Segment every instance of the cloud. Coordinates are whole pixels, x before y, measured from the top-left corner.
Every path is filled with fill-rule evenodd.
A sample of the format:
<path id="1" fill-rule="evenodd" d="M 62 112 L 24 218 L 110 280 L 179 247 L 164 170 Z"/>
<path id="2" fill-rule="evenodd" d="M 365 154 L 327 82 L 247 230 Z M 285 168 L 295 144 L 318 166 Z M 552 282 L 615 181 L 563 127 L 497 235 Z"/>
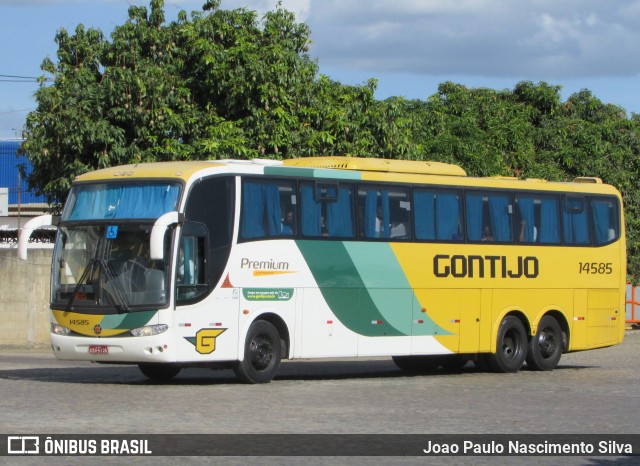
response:
<path id="1" fill-rule="evenodd" d="M 448 77 L 452 75 L 541 80 L 560 80 L 607 76 L 628 77 L 640 74 L 640 61 L 636 58 L 640 35 L 640 0 L 619 0 L 614 3 L 597 0 L 282 0 L 282 6 L 295 13 L 298 21 L 308 23 L 312 33 L 311 55 L 317 58 L 321 67 L 365 73 L 375 77 L 383 73 L 411 74 Z M 97 9 L 99 5 L 122 5 L 123 13 L 130 4 L 149 5 L 149 0 L 0 0 L 0 5 L 23 6 L 70 4 L 90 4 Z M 243 6 L 262 14 L 275 8 L 279 0 L 223 0 L 221 7 L 227 9 Z M 169 17 L 180 9 L 200 9 L 205 0 L 165 0 L 165 8 Z"/>
<path id="2" fill-rule="evenodd" d="M 637 46 L 640 42 L 640 1 L 622 0 L 613 4 L 596 0 L 521 0 L 516 2 L 508 0 L 366 0 L 312 0 L 307 21 L 312 31 L 312 54 L 318 57 L 321 65 L 350 68 L 355 70 L 444 75 L 450 74 L 495 77 L 527 77 L 531 79 L 562 79 L 586 76 L 628 76 L 640 73 L 640 60 L 636 60 Z"/>

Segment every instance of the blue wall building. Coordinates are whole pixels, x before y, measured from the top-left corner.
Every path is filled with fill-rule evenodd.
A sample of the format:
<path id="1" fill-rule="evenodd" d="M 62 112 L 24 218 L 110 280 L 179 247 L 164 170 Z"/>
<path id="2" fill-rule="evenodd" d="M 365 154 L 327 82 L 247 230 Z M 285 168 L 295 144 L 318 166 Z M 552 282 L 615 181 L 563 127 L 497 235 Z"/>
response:
<path id="1" fill-rule="evenodd" d="M 32 168 L 26 157 L 17 157 L 17 152 L 22 140 L 0 140 L 0 188 L 8 188 L 9 197 L 8 204 L 13 205 L 18 204 L 18 192 L 20 192 L 20 204 L 42 204 L 47 202 L 45 196 L 38 196 L 28 190 L 28 186 L 25 179 L 20 179 L 18 165 L 25 164 L 27 173 L 31 172 Z"/>

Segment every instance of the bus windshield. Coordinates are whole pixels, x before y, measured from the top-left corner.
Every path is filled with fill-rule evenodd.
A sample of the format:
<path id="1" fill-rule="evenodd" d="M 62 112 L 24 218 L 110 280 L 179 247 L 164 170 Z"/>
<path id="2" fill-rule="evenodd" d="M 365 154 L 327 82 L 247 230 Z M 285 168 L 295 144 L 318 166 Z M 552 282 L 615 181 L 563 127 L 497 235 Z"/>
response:
<path id="1" fill-rule="evenodd" d="M 68 311 L 82 309 L 97 309 L 121 313 L 151 306 L 159 307 L 167 303 L 167 278 L 165 261 L 149 260 L 149 242 L 152 225 L 109 224 L 111 225 L 67 226 L 60 227 L 54 255 L 54 265 L 52 281 L 52 303 Z"/>
<path id="2" fill-rule="evenodd" d="M 176 209 L 180 187 L 178 183 L 158 182 L 132 183 L 101 183 L 77 185 L 72 189 L 64 212 L 61 221 L 105 220 L 116 219 L 156 219 L 166 213 Z"/>

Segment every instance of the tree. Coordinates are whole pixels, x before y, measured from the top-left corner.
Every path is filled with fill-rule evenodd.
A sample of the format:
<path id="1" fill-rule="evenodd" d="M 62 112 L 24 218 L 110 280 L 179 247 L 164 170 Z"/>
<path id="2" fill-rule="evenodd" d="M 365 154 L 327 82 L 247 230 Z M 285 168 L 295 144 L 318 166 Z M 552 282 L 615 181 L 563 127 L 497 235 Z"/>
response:
<path id="1" fill-rule="evenodd" d="M 299 129 L 313 95 L 317 66 L 308 56 L 309 31 L 306 25 L 296 23 L 293 14 L 280 8 L 266 14 L 261 23 L 254 12 L 241 9 L 230 11 L 219 9 L 219 1 L 209 1 L 202 12 L 194 12 L 190 21 L 182 11 L 175 22 L 165 24 L 162 0 L 152 0 L 150 13 L 145 7 L 130 7 L 128 22 L 115 28 L 108 41 L 100 31 L 78 26 L 72 36 L 64 28 L 55 36 L 58 45 L 57 62 L 45 59 L 41 69 L 52 77 L 52 86 L 43 77 L 36 95 L 37 109 L 28 115 L 23 150 L 33 165 L 33 171 L 28 178 L 29 185 L 52 200 L 63 201 L 75 176 L 88 171 L 113 165 L 146 161 L 287 156 L 292 147 L 307 147 L 312 136 Z"/>
<path id="2" fill-rule="evenodd" d="M 462 85 L 446 82 L 439 86 L 438 93 L 431 96 L 422 112 L 423 125 L 418 139 L 424 158 L 460 164 L 473 176 L 503 175 L 508 176 L 520 176 L 530 171 L 535 159 L 533 136 L 534 127 L 531 122 L 531 110 L 528 106 L 519 104 L 508 91 L 497 91 L 483 88 L 469 89 Z"/>

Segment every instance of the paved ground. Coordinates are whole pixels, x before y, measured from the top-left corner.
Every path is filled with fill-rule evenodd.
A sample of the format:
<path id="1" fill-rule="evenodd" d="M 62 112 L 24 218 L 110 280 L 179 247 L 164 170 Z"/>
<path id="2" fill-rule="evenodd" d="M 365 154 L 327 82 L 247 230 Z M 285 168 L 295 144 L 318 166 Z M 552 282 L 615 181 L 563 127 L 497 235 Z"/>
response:
<path id="1" fill-rule="evenodd" d="M 628 331 L 622 345 L 599 350 L 564 355 L 558 368 L 550 373 L 523 370 L 516 374 L 479 373 L 470 365 L 459 373 L 409 374 L 398 370 L 390 359 L 284 362 L 279 376 L 267 385 L 244 385 L 237 382 L 231 371 L 186 369 L 172 383 L 161 385 L 149 381 L 133 366 L 112 366 L 56 361 L 50 353 L 41 350 L 27 351 L 0 349 L 0 434 L 123 434 L 193 433 L 210 434 L 233 433 L 252 434 L 271 433 L 346 434 L 350 433 L 391 434 L 479 434 L 640 434 L 640 377 L 638 369 L 640 356 L 640 331 Z M 415 458 L 322 458 L 307 458 L 304 462 L 312 464 L 445 464 L 614 464 L 612 458 L 601 457 L 587 458 Z M 219 464 L 299 464 L 302 458 L 238 458 L 217 458 Z M 130 458 L 126 463 L 175 464 L 177 458 Z M 15 464 L 41 464 L 41 458 L 1 458 Z M 86 464 L 87 458 L 58 458 L 60 464 Z M 180 458 L 184 464 L 203 464 L 205 457 Z M 615 464 L 635 464 L 635 458 L 618 458 Z M 124 459 L 94 458 L 95 462 L 120 462 Z"/>

